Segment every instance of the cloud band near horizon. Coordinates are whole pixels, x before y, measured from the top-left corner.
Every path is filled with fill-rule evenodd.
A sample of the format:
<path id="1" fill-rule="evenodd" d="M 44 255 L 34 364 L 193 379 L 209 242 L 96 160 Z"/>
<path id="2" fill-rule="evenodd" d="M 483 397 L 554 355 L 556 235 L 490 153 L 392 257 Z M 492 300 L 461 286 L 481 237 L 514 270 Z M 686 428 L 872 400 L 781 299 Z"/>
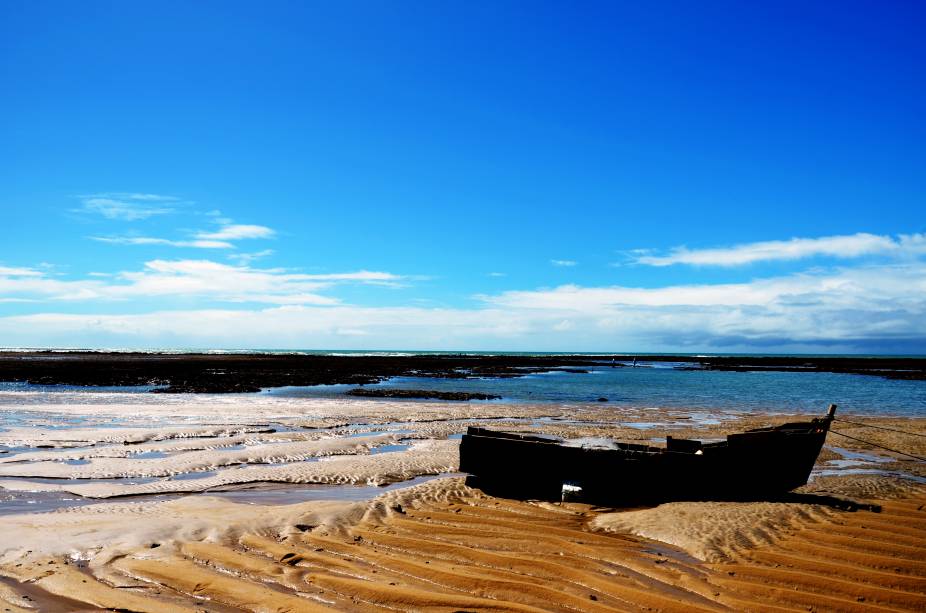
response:
<path id="1" fill-rule="evenodd" d="M 607 351 L 689 350 L 694 351 L 763 349 L 850 352 L 908 352 L 926 343 L 926 264 L 919 262 L 883 264 L 786 275 L 740 283 L 673 285 L 659 288 L 561 286 L 549 289 L 515 290 L 480 296 L 467 308 L 376 307 L 345 304 L 329 292 L 342 283 L 393 284 L 407 277 L 386 272 L 364 271 L 307 275 L 279 269 L 255 269 L 200 260 L 153 260 L 140 271 L 120 272 L 111 278 L 62 281 L 35 269 L 0 268 L 0 297 L 42 302 L 44 312 L 0 317 L 0 336 L 7 346 L 428 349 Z M 209 306 L 135 313 L 69 313 L 48 304 L 142 301 L 166 297 L 209 300 Z M 221 302 L 238 305 L 234 308 L 211 306 Z"/>

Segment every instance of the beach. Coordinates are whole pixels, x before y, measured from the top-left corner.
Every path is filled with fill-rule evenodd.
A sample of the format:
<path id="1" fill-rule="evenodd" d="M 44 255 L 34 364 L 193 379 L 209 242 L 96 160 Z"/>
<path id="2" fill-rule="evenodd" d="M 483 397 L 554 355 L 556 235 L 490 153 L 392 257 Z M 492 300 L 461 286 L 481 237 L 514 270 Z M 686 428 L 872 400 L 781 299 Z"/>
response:
<path id="1" fill-rule="evenodd" d="M 923 463 L 830 433 L 810 482 L 791 500 L 744 502 L 671 502 L 647 508 L 611 509 L 581 504 L 497 499 L 467 485 L 458 470 L 459 436 L 472 425 L 569 437 L 603 437 L 660 445 L 667 435 L 715 439 L 735 431 L 793 420 L 795 416 L 646 408 L 616 410 L 596 403 L 569 405 L 259 397 L 133 395 L 114 402 L 74 405 L 48 401 L 4 406 L 19 420 L 0 431 L 0 576 L 0 602 L 5 610 L 262 611 L 460 611 L 813 610 L 817 611 L 922 610 L 926 605 L 926 471 Z M 912 417 L 848 415 L 839 432 L 921 456 L 926 454 L 926 420 Z"/>
<path id="2" fill-rule="evenodd" d="M 926 78 L 926 3 L 581 2 L 83 2 L 0 2 L 0 169 L 0 487 L 0 613 L 228 613 L 735 612 L 926 613 Z"/>

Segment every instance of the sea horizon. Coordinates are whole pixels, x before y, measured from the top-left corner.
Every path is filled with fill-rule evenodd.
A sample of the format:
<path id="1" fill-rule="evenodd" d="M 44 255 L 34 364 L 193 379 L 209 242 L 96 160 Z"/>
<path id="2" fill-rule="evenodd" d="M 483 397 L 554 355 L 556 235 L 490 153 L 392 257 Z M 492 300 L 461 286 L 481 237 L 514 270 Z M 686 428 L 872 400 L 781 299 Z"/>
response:
<path id="1" fill-rule="evenodd" d="M 294 348 L 234 348 L 200 347 L 58 347 L 51 346 L 18 347 L 0 347 L 0 353 L 48 352 L 53 353 L 120 353 L 181 354 L 302 355 L 343 356 L 416 356 L 420 355 L 509 356 L 590 356 L 685 357 L 689 358 L 710 357 L 768 357 L 845 358 L 926 359 L 926 354 L 916 353 L 869 353 L 781 352 L 738 352 L 626 351 L 551 351 L 459 350 L 375 349 L 316 349 Z"/>

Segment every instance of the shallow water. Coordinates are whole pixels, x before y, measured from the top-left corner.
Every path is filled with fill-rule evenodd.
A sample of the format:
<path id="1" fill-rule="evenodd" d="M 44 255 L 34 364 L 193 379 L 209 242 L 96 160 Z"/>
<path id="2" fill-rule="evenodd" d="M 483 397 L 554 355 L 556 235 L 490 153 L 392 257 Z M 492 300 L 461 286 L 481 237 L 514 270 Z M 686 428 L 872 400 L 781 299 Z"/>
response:
<path id="1" fill-rule="evenodd" d="M 217 496 L 241 503 L 261 505 L 278 505 L 320 500 L 359 501 L 369 500 L 389 491 L 421 484 L 436 479 L 463 476 L 459 473 L 446 473 L 438 475 L 428 475 L 384 486 L 358 485 L 276 484 L 253 484 L 244 488 L 221 491 L 211 490 L 203 495 Z"/>
<path id="2" fill-rule="evenodd" d="M 202 479 L 217 475 L 216 471 L 192 471 L 194 472 L 180 473 L 172 475 L 167 479 L 175 481 Z"/>
<path id="3" fill-rule="evenodd" d="M 446 392 L 482 392 L 502 396 L 501 400 L 471 403 L 547 403 L 554 405 L 594 402 L 602 407 L 627 408 L 684 408 L 693 410 L 820 414 L 831 403 L 839 404 L 841 412 L 875 415 L 926 416 L 926 381 L 891 380 L 873 376 L 836 373 L 800 372 L 734 372 L 676 369 L 665 363 L 650 367 L 597 367 L 586 373 L 572 373 L 559 370 L 516 378 L 483 378 L 463 379 L 398 377 L 370 387 L 405 389 L 425 389 Z M 85 404 L 181 405 L 193 402 L 200 405 L 221 404 L 240 401 L 243 407 L 253 401 L 286 403 L 289 399 L 326 398 L 347 399 L 346 392 L 357 386 L 341 385 L 271 388 L 255 394 L 146 394 L 150 388 L 88 388 L 0 383 L 0 426 L 33 425 L 40 419 L 48 420 L 48 427 L 72 427 L 91 424 L 84 415 L 29 414 L 30 405 L 67 405 L 71 408 Z M 118 426 L 118 419 L 92 418 L 94 427 Z M 271 422 L 268 427 L 280 431 L 292 430 L 293 426 Z M 378 399 L 357 399 L 353 402 L 383 402 Z"/>
<path id="4" fill-rule="evenodd" d="M 827 476 L 872 475 L 907 479 L 920 483 L 926 483 L 926 478 L 897 470 L 885 470 L 879 465 L 890 464 L 896 460 L 892 458 L 858 451 L 853 451 L 838 447 L 828 446 L 828 448 L 842 456 L 841 458 L 826 461 L 824 465 L 818 465 L 813 468 L 810 479 Z"/>
<path id="5" fill-rule="evenodd" d="M 608 398 L 601 406 L 712 409 L 758 412 L 792 412 L 821 413 L 829 403 L 837 403 L 841 410 L 877 415 L 926 416 L 926 381 L 891 380 L 873 376 L 835 373 L 799 372 L 734 372 L 676 369 L 665 363 L 651 367 L 595 368 L 586 374 L 555 371 L 516 378 L 493 379 L 489 378 L 460 379 L 401 377 L 368 387 L 490 393 L 502 396 L 502 400 L 474 402 L 597 402 L 599 398 Z M 263 395 L 285 398 L 342 397 L 352 385 L 293 387 L 264 390 Z"/>
<path id="6" fill-rule="evenodd" d="M 371 448 L 370 453 L 374 455 L 377 454 L 397 452 L 407 451 L 411 446 L 408 444 L 389 444 L 387 445 L 383 445 Z"/>
<path id="7" fill-rule="evenodd" d="M 840 404 L 840 410 L 875 415 L 926 416 L 926 381 L 894 381 L 868 376 L 825 373 L 728 372 L 679 370 L 660 363 L 658 368 L 597 368 L 588 373 L 555 372 L 508 379 L 461 379 L 399 378 L 384 382 L 381 387 L 491 393 L 501 395 L 505 402 L 550 404 L 550 414 L 561 413 L 572 404 L 595 402 L 595 408 L 616 410 L 655 407 L 684 409 L 668 418 L 661 414 L 644 423 L 618 418 L 624 426 L 640 429 L 712 425 L 733 414 L 752 413 L 799 412 L 820 415 L 830 401 Z M 167 395 L 147 393 L 150 388 L 112 389 L 17 385 L 13 387 L 0 385 L 0 427 L 37 426 L 57 431 L 87 427 L 117 428 L 128 425 L 132 415 L 113 417 L 82 410 L 84 405 L 99 404 L 149 405 L 182 406 L 186 403 L 229 406 L 227 416 L 247 422 L 255 431 L 306 432 L 301 426 L 285 421 L 304 398 L 346 398 L 342 395 L 354 386 L 328 386 L 272 389 L 256 394 L 224 395 Z M 418 483 L 419 479 L 386 488 L 371 486 L 295 485 L 266 485 L 209 493 L 252 504 L 278 504 L 311 500 L 361 500 L 374 497 L 387 489 Z M 46 510 L 100 502 L 65 493 L 7 492 L 0 489 L 0 514 Z M 400 438 L 418 427 L 407 421 L 332 426 L 332 432 L 351 438 L 391 433 L 401 440 L 371 449 L 370 454 L 403 453 L 410 446 Z M 815 470 L 814 477 L 835 474 L 876 474 L 890 476 L 895 473 L 882 471 L 877 457 L 836 449 L 843 457 Z M 594 425 L 594 422 L 548 417 L 518 417 L 478 418 L 458 417 L 442 423 L 462 426 L 474 421 L 550 426 Z M 193 426 L 202 421 L 179 414 L 163 418 L 141 418 L 130 425 Z M 258 425 L 247 420 L 250 404 L 271 407 L 279 403 L 282 410 Z M 175 452 L 148 450 L 129 456 L 142 462 L 162 460 Z M 217 474 L 213 471 L 201 470 L 167 477 L 171 480 L 199 479 Z M 12 455 L 37 448 L 9 446 L 2 449 Z M 283 466 L 286 462 L 268 464 L 253 462 L 243 468 Z M 221 451 L 241 450 L 247 446 L 239 443 L 223 447 Z M 77 466 L 87 464 L 87 459 L 70 459 L 65 462 Z M 378 399 L 352 399 L 351 403 L 380 403 Z M 55 405 L 32 411 L 30 405 Z M 138 500 L 162 499 L 161 495 Z M 326 461 L 324 457 L 303 461 Z M 73 442 L 86 450 L 87 444 Z"/>
<path id="8" fill-rule="evenodd" d="M 812 472 L 811 479 L 815 477 L 830 476 L 865 475 L 891 477 L 910 480 L 919 483 L 926 484 L 926 478 L 901 471 L 893 471 L 877 469 L 861 468 L 838 468 L 834 469 L 824 469 Z"/>
<path id="9" fill-rule="evenodd" d="M 436 475 L 427 475 L 385 486 L 255 483 L 237 488 L 186 494 L 163 494 L 125 497 L 118 501 L 147 502 L 172 500 L 185 496 L 216 496 L 242 504 L 261 505 L 282 505 L 321 500 L 344 501 L 363 501 L 372 499 L 385 492 L 421 484 L 434 479 L 461 476 L 460 472 Z M 112 503 L 114 499 L 91 499 L 64 492 L 45 492 L 11 491 L 0 489 L 0 515 L 52 512 L 57 510 L 97 504 Z M 30 479 L 30 481 L 43 481 L 40 479 Z M 132 482 L 142 482 L 138 478 Z"/>
<path id="10" fill-rule="evenodd" d="M 87 498 L 64 492 L 43 492 L 11 491 L 0 489 L 0 516 L 27 513 L 41 513 L 82 506 L 86 506 L 106 502 L 113 502 Z M 164 500 L 177 497 L 176 495 L 157 495 L 137 498 L 146 501 Z"/>

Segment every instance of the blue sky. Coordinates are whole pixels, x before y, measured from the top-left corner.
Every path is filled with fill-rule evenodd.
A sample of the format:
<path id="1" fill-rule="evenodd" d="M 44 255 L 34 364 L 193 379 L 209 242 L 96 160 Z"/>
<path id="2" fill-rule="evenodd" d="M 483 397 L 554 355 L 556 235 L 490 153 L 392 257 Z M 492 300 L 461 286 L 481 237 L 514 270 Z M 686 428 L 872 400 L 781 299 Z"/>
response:
<path id="1" fill-rule="evenodd" d="M 926 75 L 925 9 L 916 2 L 774 3 L 713 2 L 606 3 L 300 2 L 12 2 L 0 5 L 0 346 L 351 348 L 637 351 L 774 351 L 926 353 Z"/>

